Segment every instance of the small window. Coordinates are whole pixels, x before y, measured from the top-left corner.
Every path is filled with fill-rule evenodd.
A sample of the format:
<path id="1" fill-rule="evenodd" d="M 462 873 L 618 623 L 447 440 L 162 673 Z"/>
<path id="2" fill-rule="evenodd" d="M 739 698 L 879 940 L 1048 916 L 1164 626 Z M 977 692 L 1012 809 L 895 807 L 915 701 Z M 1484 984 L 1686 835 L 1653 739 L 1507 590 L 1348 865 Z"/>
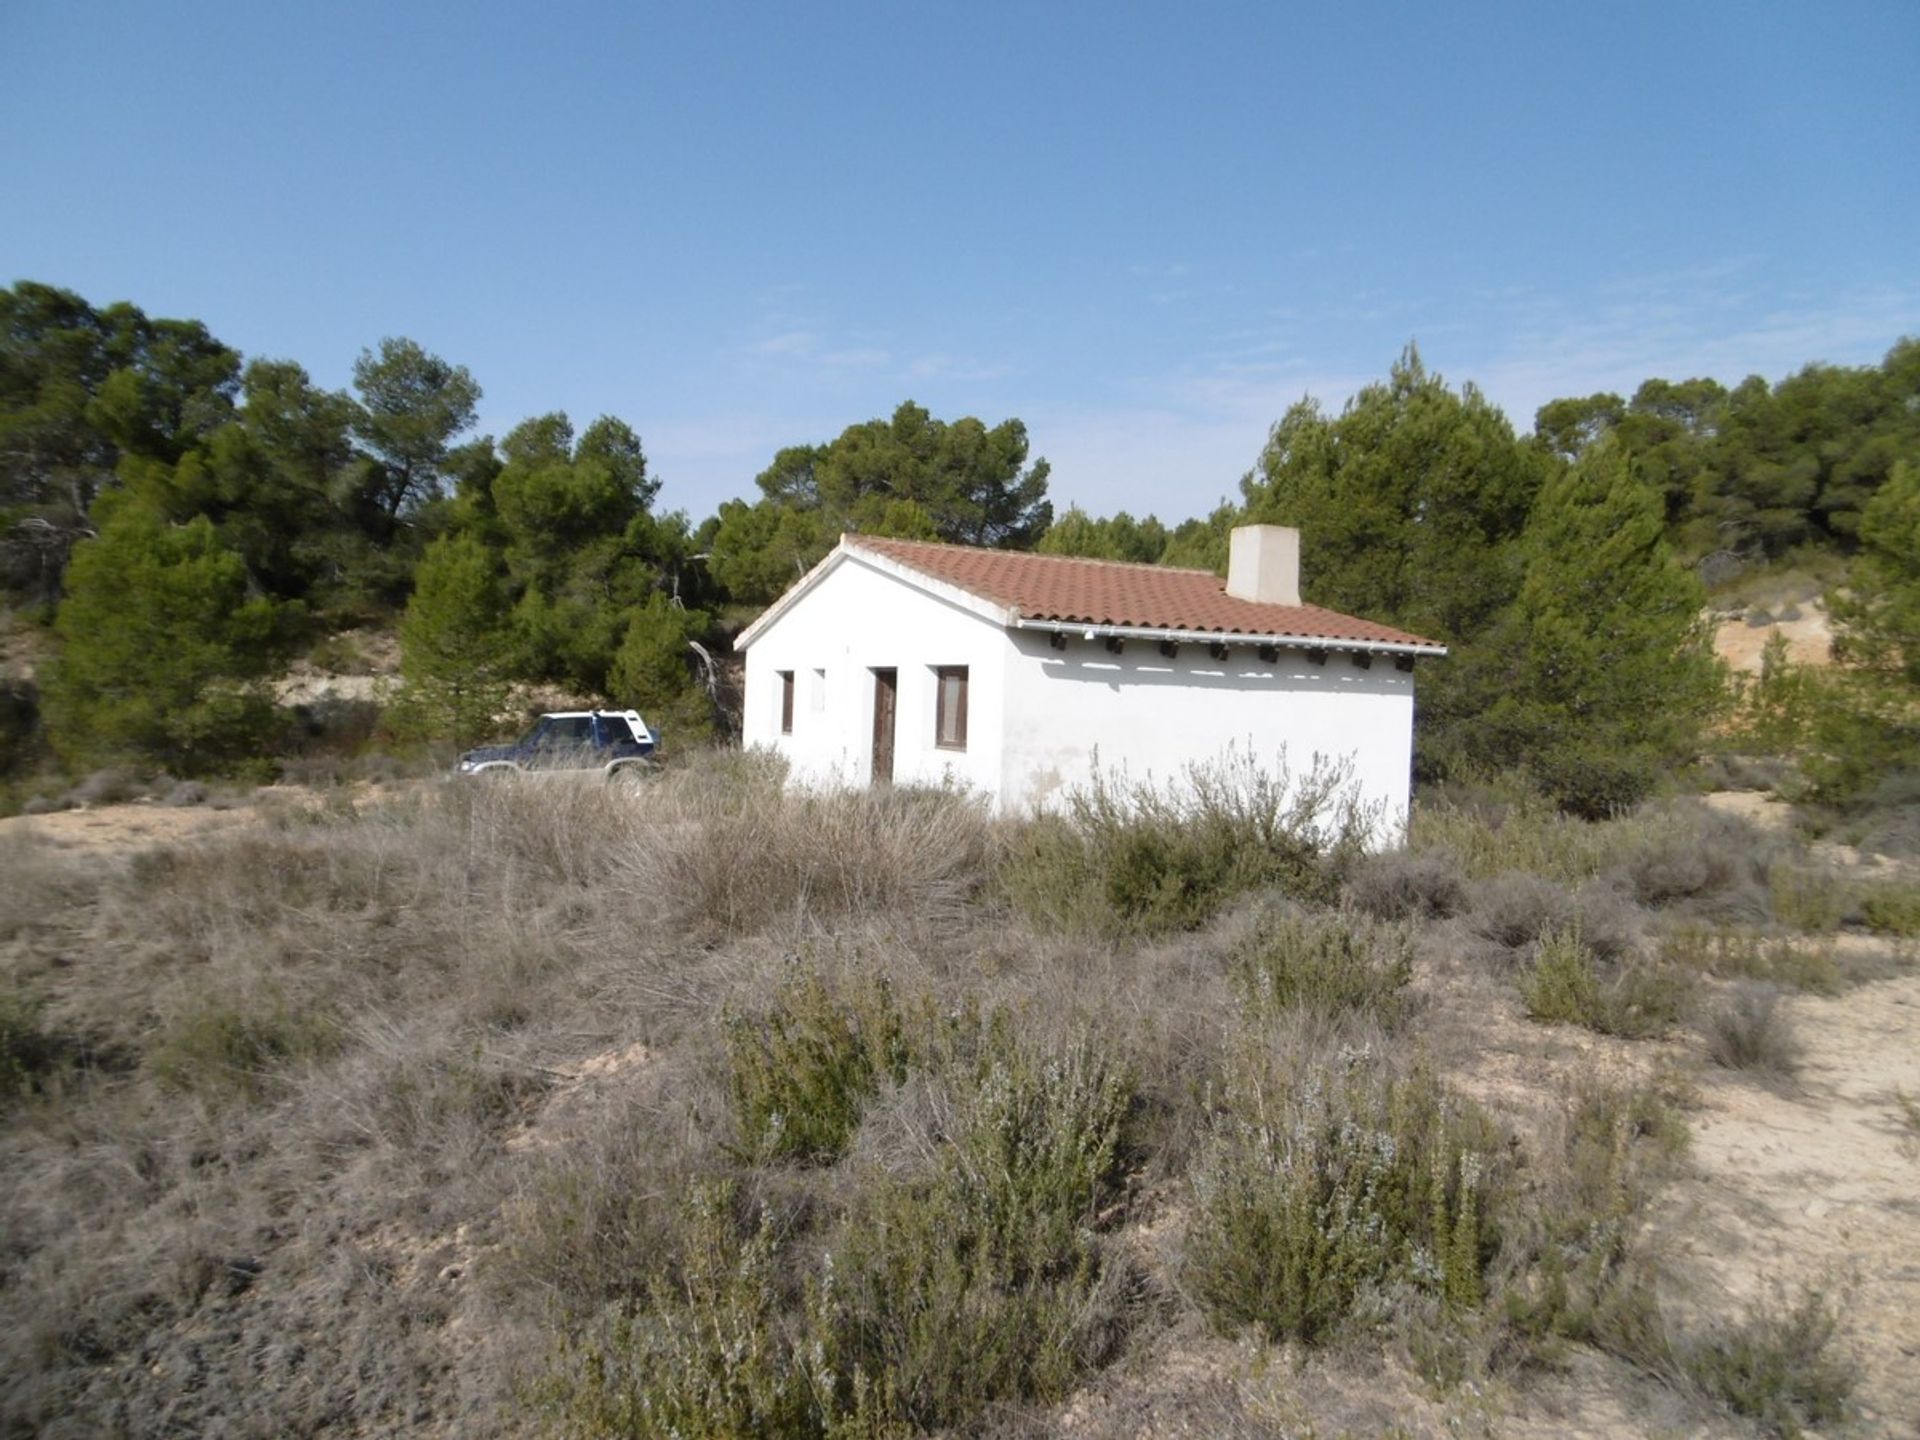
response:
<path id="1" fill-rule="evenodd" d="M 827 706 L 827 696 L 826 673 L 825 669 L 815 668 L 812 673 L 812 691 L 811 708 L 816 713 L 824 713 Z"/>
<path id="2" fill-rule="evenodd" d="M 943 749 L 964 750 L 967 743 L 968 667 L 962 666 L 937 666 L 936 746 Z"/>
<path id="3" fill-rule="evenodd" d="M 780 733 L 790 735 L 793 731 L 794 703 L 794 671 L 777 671 L 780 682 Z"/>

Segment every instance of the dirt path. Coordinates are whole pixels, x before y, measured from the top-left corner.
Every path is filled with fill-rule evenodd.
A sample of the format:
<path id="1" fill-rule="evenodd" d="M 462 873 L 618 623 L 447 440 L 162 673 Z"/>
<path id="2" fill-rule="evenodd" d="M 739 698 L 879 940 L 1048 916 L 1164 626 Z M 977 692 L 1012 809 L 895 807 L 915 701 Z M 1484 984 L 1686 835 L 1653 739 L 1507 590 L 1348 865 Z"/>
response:
<path id="1" fill-rule="evenodd" d="M 1860 1425 L 1866 1435 L 1920 1436 L 1920 1135 L 1899 1104 L 1901 1093 L 1920 1104 L 1920 975 L 1909 973 L 1831 998 L 1799 997 L 1787 1007 L 1804 1054 L 1797 1082 L 1779 1093 L 1733 1077 L 1708 1074 L 1694 1121 L 1694 1176 L 1673 1187 L 1660 1224 L 1682 1285 L 1706 1308 L 1732 1312 L 1779 1289 L 1791 1298 L 1806 1284 L 1825 1289 L 1841 1322 L 1841 1343 L 1861 1368 Z"/>

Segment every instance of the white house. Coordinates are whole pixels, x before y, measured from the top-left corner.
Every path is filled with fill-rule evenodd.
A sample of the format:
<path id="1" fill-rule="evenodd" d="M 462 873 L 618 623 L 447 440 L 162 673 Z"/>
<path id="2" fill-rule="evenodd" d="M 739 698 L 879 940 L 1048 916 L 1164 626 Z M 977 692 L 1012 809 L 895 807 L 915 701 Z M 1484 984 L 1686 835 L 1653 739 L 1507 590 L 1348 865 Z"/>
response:
<path id="1" fill-rule="evenodd" d="M 1412 634 L 1299 602 L 1299 532 L 1274 525 L 1235 529 L 1225 583 L 1209 572 L 849 535 L 735 641 L 746 658 L 744 742 L 780 751 L 800 784 L 964 783 L 1008 811 L 1031 811 L 1100 768 L 1162 783 L 1231 751 L 1304 770 L 1316 756 L 1350 761 L 1362 801 L 1381 806 L 1385 824 L 1398 828 L 1409 806 L 1415 658 L 1445 655 L 1445 646 Z"/>

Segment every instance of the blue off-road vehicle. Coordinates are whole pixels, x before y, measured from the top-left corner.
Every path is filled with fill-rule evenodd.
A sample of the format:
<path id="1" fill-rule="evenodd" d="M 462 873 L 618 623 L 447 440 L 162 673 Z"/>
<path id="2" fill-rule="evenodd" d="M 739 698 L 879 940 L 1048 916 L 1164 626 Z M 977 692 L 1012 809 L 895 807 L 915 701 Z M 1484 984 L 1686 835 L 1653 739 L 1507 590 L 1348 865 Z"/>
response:
<path id="1" fill-rule="evenodd" d="M 463 754 L 456 767 L 460 774 L 505 773 L 598 772 L 610 780 L 639 778 L 655 765 L 660 741 L 637 712 L 597 710 L 543 714 L 528 733 L 511 744 L 476 748 Z"/>

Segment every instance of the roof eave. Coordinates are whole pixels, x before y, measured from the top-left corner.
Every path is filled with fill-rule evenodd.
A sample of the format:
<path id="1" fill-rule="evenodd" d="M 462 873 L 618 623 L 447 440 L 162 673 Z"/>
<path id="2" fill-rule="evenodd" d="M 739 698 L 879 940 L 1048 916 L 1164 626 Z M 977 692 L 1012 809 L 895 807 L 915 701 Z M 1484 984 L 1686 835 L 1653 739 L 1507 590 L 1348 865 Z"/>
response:
<path id="1" fill-rule="evenodd" d="M 1268 646 L 1313 650 L 1361 652 L 1432 658 L 1445 657 L 1448 647 L 1432 642 L 1417 643 L 1285 634 L 1264 634 L 1236 631 L 1214 631 L 1019 617 L 1010 622 L 1012 628 L 1099 638 L 1131 639 L 1150 642 Z"/>

